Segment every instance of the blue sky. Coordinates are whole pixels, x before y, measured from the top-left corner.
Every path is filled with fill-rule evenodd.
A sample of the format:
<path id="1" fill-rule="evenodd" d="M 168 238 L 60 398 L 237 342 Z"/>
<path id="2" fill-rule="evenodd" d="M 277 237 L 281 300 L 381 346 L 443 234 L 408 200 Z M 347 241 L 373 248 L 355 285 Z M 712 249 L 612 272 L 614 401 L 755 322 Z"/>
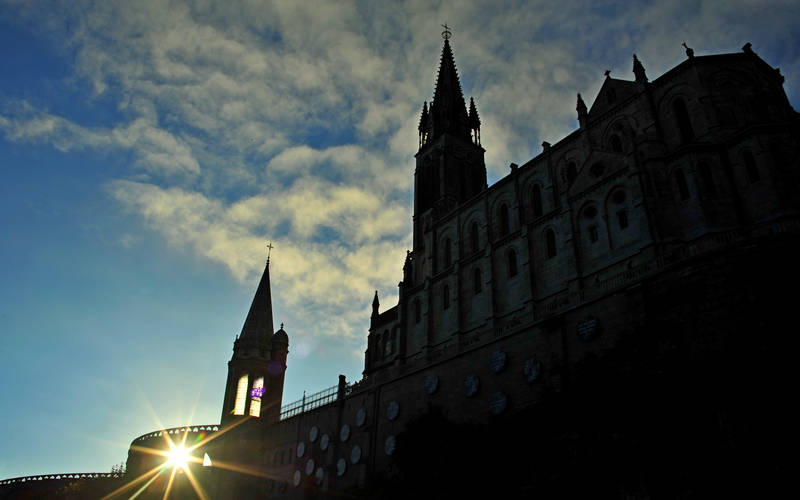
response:
<path id="1" fill-rule="evenodd" d="M 383 309 L 395 303 L 405 251 L 410 245 L 413 164 L 420 107 L 432 94 L 441 47 L 441 22 L 452 25 L 454 53 L 466 96 L 474 96 L 482 121 L 482 138 L 491 182 L 539 152 L 541 141 L 555 142 L 576 128 L 575 94 L 580 91 L 590 106 L 608 68 L 614 77 L 631 79 L 631 56 L 635 51 L 652 79 L 683 60 L 684 39 L 698 55 L 738 51 L 745 42 L 786 76 L 785 90 L 796 109 L 800 94 L 800 9 L 797 2 L 495 2 L 147 2 L 59 2 L 0 0 L 0 330 L 3 344 L 0 353 L 0 478 L 55 472 L 106 471 L 124 459 L 131 439 L 159 427 L 218 422 L 228 360 L 265 261 L 267 240 L 274 244 L 271 271 L 275 325 L 285 321 L 291 347 L 283 402 L 335 384 L 340 373 L 352 380 L 360 378 L 373 290 L 379 290 Z"/>

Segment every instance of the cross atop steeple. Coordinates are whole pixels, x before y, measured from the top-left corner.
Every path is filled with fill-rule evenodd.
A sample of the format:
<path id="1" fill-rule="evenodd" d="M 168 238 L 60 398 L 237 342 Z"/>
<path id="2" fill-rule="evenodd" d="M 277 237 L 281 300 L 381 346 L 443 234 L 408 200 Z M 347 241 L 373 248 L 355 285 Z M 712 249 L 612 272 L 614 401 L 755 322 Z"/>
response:
<path id="1" fill-rule="evenodd" d="M 452 32 L 448 26 L 446 22 L 444 23 L 446 24 L 440 25 L 445 29 L 442 33 L 442 38 L 448 41 L 451 36 L 452 36 Z"/>
<path id="2" fill-rule="evenodd" d="M 270 241 L 267 246 L 268 250 L 268 253 L 267 264 L 269 264 L 271 252 L 272 251 L 270 250 L 274 248 L 273 244 L 272 246 Z"/>

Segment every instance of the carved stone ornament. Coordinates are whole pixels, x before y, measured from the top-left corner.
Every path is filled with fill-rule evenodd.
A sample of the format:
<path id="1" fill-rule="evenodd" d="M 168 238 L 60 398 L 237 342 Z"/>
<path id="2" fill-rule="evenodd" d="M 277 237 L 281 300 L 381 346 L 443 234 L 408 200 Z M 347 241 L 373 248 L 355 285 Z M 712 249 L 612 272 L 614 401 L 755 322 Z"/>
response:
<path id="1" fill-rule="evenodd" d="M 528 359 L 525 363 L 523 369 L 523 373 L 525 377 L 526 382 L 532 383 L 538 379 L 540 375 L 541 371 L 541 363 L 533 359 Z"/>
<path id="2" fill-rule="evenodd" d="M 306 463 L 305 470 L 306 475 L 310 475 L 314 472 L 315 464 L 314 460 L 310 458 L 311 459 L 308 459 Z"/>
<path id="3" fill-rule="evenodd" d="M 315 472 L 314 476 L 317 484 L 321 484 L 323 482 L 324 476 L 324 470 L 322 467 L 318 467 Z"/>
<path id="4" fill-rule="evenodd" d="M 321 436 L 320 441 L 320 449 L 324 451 L 327 449 L 330 442 L 330 438 L 328 434 L 326 433 Z"/>
<path id="5" fill-rule="evenodd" d="M 400 408 L 399 403 L 395 400 L 393 400 L 388 403 L 387 408 L 387 418 L 392 421 L 398 417 Z"/>
<path id="6" fill-rule="evenodd" d="M 302 475 L 300 470 L 296 470 L 293 476 L 293 483 L 295 487 L 299 486 L 301 481 Z"/>
<path id="7" fill-rule="evenodd" d="M 355 423 L 357 427 L 359 427 L 363 426 L 366 420 L 366 411 L 364 408 L 360 408 L 357 412 L 355 416 Z"/>
<path id="8" fill-rule="evenodd" d="M 393 435 L 391 435 L 386 438 L 385 443 L 384 449 L 386 454 L 387 455 L 391 456 L 394 452 L 396 447 L 396 437 Z"/>
<path id="9" fill-rule="evenodd" d="M 299 458 L 303 456 L 305 452 L 305 443 L 302 441 L 298 443 L 296 451 L 296 456 Z"/>
<path id="10" fill-rule="evenodd" d="M 319 432 L 319 430 L 317 426 L 312 426 L 310 430 L 309 431 L 309 441 L 313 443 L 314 442 L 315 442 L 318 436 Z"/>
<path id="11" fill-rule="evenodd" d="M 426 394 L 430 395 L 435 393 L 438 388 L 439 380 L 438 376 L 434 375 L 427 375 L 424 380 L 424 387 Z"/>
<path id="12" fill-rule="evenodd" d="M 346 461 L 344 458 L 340 458 L 337 462 L 336 466 L 337 476 L 342 477 L 345 473 L 347 468 Z"/>
<path id="13" fill-rule="evenodd" d="M 587 319 L 577 324 L 576 329 L 577 335 L 584 341 L 588 341 L 596 337 L 599 329 L 598 319 L 590 315 Z"/>
<path id="14" fill-rule="evenodd" d="M 504 393 L 500 392 L 496 392 L 490 396 L 489 401 L 489 405 L 491 413 L 495 415 L 498 415 L 504 412 L 507 406 L 507 397 Z"/>
<path id="15" fill-rule="evenodd" d="M 352 464 L 356 465 L 360 461 L 362 453 L 361 447 L 359 445 L 355 445 L 351 450 L 350 456 L 350 460 Z"/>
<path id="16" fill-rule="evenodd" d="M 340 430 L 340 439 L 343 443 L 344 442 L 348 440 L 350 436 L 350 426 L 347 424 L 343 424 Z"/>
<path id="17" fill-rule="evenodd" d="M 491 356 L 490 361 L 490 367 L 493 373 L 499 373 L 505 368 L 507 360 L 507 354 L 503 351 L 494 351 Z"/>
<path id="18" fill-rule="evenodd" d="M 480 381 L 477 375 L 468 375 L 464 380 L 464 393 L 466 397 L 472 397 L 477 394 L 480 386 Z"/>

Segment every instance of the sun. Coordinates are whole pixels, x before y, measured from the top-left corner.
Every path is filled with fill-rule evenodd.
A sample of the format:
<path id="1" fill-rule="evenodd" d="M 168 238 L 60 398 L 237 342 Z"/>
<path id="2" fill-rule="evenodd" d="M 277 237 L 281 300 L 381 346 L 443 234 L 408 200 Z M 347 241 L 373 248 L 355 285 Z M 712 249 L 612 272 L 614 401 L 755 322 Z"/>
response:
<path id="1" fill-rule="evenodd" d="M 177 446 L 172 446 L 170 451 L 167 454 L 167 461 L 165 465 L 182 469 L 186 469 L 188 463 L 191 459 L 190 450 L 186 449 L 182 444 Z"/>

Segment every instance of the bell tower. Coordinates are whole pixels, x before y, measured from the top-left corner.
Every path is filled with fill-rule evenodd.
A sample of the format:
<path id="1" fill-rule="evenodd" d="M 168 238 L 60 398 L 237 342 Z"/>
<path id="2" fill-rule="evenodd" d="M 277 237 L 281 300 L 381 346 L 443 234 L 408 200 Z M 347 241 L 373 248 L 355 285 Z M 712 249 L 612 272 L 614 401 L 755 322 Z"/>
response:
<path id="1" fill-rule="evenodd" d="M 234 342 L 232 357 L 228 364 L 228 375 L 220 424 L 224 425 L 239 418 L 252 417 L 275 422 L 279 419 L 288 349 L 288 337 L 282 326 L 278 332 L 274 332 L 271 302 L 270 276 L 269 272 L 270 264 L 269 257 L 241 332 Z"/>
<path id="2" fill-rule="evenodd" d="M 424 246 L 423 233 L 428 221 L 449 212 L 487 187 L 484 151 L 480 143 L 480 120 L 472 97 L 467 110 L 449 41 L 452 33 L 445 24 L 442 36 L 444 41 L 433 99 L 430 104 L 424 102 L 419 125 L 419 150 L 416 154 L 414 210 L 414 239 L 413 246 L 415 251 Z"/>

